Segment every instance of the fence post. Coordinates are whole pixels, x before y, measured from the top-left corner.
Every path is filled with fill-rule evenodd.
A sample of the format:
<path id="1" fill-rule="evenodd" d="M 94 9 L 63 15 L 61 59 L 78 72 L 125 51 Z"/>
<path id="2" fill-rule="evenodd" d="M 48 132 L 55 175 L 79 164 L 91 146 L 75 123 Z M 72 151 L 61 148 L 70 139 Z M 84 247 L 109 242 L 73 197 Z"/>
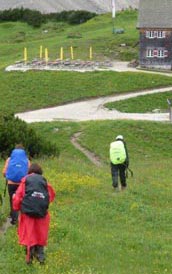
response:
<path id="1" fill-rule="evenodd" d="M 169 119 L 172 124 L 172 100 L 171 99 L 167 99 L 167 101 L 169 108 Z"/>

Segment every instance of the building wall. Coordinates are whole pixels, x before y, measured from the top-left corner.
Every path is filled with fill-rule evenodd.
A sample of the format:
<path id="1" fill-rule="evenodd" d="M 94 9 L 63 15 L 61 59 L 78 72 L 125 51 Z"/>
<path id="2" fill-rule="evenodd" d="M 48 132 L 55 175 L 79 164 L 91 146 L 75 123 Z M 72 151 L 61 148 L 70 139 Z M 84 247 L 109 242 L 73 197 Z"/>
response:
<path id="1" fill-rule="evenodd" d="M 139 62 L 141 67 L 166 69 L 171 70 L 172 68 L 172 29 L 140 29 L 140 51 Z"/>

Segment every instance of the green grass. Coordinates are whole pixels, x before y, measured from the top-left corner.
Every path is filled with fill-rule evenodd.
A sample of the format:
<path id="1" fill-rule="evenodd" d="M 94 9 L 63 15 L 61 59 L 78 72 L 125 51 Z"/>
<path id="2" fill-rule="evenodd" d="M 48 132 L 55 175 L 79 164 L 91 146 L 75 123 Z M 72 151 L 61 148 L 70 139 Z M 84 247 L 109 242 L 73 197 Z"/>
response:
<path id="1" fill-rule="evenodd" d="M 64 58 L 70 58 L 70 53 L 69 48 L 73 45 L 75 59 L 79 59 L 88 60 L 89 56 L 89 47 L 93 46 L 93 56 L 95 60 L 111 58 L 130 60 L 137 57 L 138 53 L 138 47 L 133 47 L 138 41 L 138 30 L 136 29 L 137 17 L 137 11 L 123 11 L 125 12 L 117 13 L 115 20 L 115 28 L 125 28 L 125 34 L 113 34 L 112 32 L 113 24 L 111 14 L 100 15 L 81 25 L 73 26 L 62 23 L 49 22 L 45 24 L 39 29 L 34 29 L 26 24 L 18 22 L 8 22 L 0 24 L 0 31 L 1 35 L 0 40 L 0 66 L 1 68 L 23 58 L 23 48 L 27 46 L 28 52 L 28 59 L 31 60 L 39 56 L 39 49 L 40 45 L 49 49 L 50 59 L 55 59 L 60 57 L 60 47 L 64 46 Z M 68 38 L 69 33 L 80 33 L 83 37 L 79 39 Z M 126 43 L 127 47 L 123 50 L 120 46 L 121 43 Z M 43 32 L 48 29 L 47 33 Z"/>
<path id="2" fill-rule="evenodd" d="M 17 244 L 17 232 L 15 227 L 10 227 L 5 235 L 0 235 L 0 274 L 30 273 L 39 274 L 131 274 L 160 274 L 171 273 L 172 263 L 171 217 L 172 197 L 172 185 L 171 153 L 172 131 L 171 124 L 163 123 L 126 121 L 94 121 L 82 123 L 57 122 L 49 123 L 40 123 L 32 125 L 44 138 L 56 143 L 60 151 L 60 157 L 35 159 L 42 165 L 45 177 L 49 180 L 55 189 L 57 194 L 55 202 L 50 206 L 51 218 L 51 223 L 48 246 L 46 250 L 47 257 L 46 264 L 42 266 L 35 262 L 29 268 L 25 263 L 25 256 L 23 248 Z M 33 29 L 25 24 L 19 23 L 6 23 L 0 24 L 0 68 L 1 85 L 0 89 L 1 101 L 0 110 L 17 112 L 62 104 L 71 101 L 87 98 L 107 95 L 171 85 L 170 77 L 140 73 L 97 72 L 90 73 L 64 72 L 31 72 L 24 73 L 14 72 L 8 73 L 3 71 L 4 67 L 22 58 L 23 47 L 27 46 L 29 50 L 29 58 L 37 57 L 40 44 L 49 48 L 53 58 L 62 44 L 67 49 L 72 43 L 77 50 L 80 57 L 86 58 L 83 48 L 88 47 L 92 44 L 96 55 L 101 58 L 109 57 L 114 58 L 119 57 L 126 60 L 137 55 L 137 48 L 132 48 L 138 39 L 138 33 L 135 27 L 137 11 L 126 11 L 116 15 L 115 28 L 125 28 L 125 33 L 121 35 L 112 35 L 112 23 L 110 14 L 98 16 L 85 24 L 73 27 L 62 24 L 49 23 L 41 29 Z M 123 134 L 127 142 L 130 158 L 130 166 L 134 173 L 134 178 L 128 177 L 128 189 L 116 195 L 112 190 L 109 160 L 109 143 L 119 134 Z M 102 162 L 101 169 L 95 166 L 80 152 L 74 148 L 70 141 L 71 135 L 81 130 L 80 142 L 83 146 L 97 154 Z M 6 195 L 3 213 L 1 207 L 0 223 L 7 216 L 9 208 L 8 195 Z M 81 39 L 68 39 L 67 35 L 71 32 L 79 32 L 83 35 Z M 162 101 L 166 100 L 166 94 L 152 95 L 157 105 L 159 95 Z M 4 178 L 0 174 L 0 193 L 4 191 Z M 149 97 L 143 97 L 143 108 L 147 109 L 146 105 L 150 104 Z M 126 49 L 122 49 L 119 43 L 127 43 Z M 41 32 L 45 28 L 49 30 L 46 34 Z M 5 164 L 1 159 L 0 168 Z"/>
<path id="3" fill-rule="evenodd" d="M 94 60 L 100 60 L 109 58 L 113 60 L 120 58 L 127 61 L 129 54 L 132 60 L 138 51 L 138 47 L 133 47 L 138 40 L 138 32 L 136 28 L 137 20 L 137 11 L 126 11 L 118 13 L 115 19 L 115 28 L 124 28 L 124 34 L 112 34 L 112 21 L 111 14 L 100 15 L 85 23 L 77 26 L 72 26 L 62 23 L 49 22 L 41 27 L 41 29 L 34 29 L 26 24 L 19 22 L 8 22 L 0 24 L 0 31 L 1 35 L 0 40 L 0 74 L 1 82 L 0 93 L 3 99 L 3 104 L 0 104 L 0 111 L 20 112 L 35 109 L 59 105 L 60 104 L 92 97 L 103 96 L 119 93 L 162 86 L 171 86 L 171 80 L 169 77 L 154 75 L 147 75 L 140 73 L 95 72 L 91 73 L 63 72 L 45 72 L 41 71 L 33 72 L 32 71 L 23 73 L 19 72 L 14 72 L 8 73 L 4 71 L 5 66 L 12 64 L 16 61 L 23 59 L 23 48 L 28 47 L 28 60 L 39 56 L 39 49 L 40 45 L 49 49 L 50 59 L 55 59 L 59 57 L 60 46 L 63 46 L 65 58 L 69 58 L 69 47 L 73 45 L 75 59 L 88 59 L 88 49 L 92 44 Z M 67 38 L 69 33 L 81 33 L 82 38 L 78 39 Z M 120 47 L 121 43 L 126 44 L 126 48 Z M 45 28 L 48 32 L 44 33 Z"/>
<path id="4" fill-rule="evenodd" d="M 113 102 L 106 104 L 106 107 L 110 109 L 116 109 L 119 111 L 129 113 L 142 113 L 151 112 L 156 109 L 158 109 L 162 112 L 167 111 L 169 107 L 167 101 L 167 99 L 172 99 L 172 93 L 170 92 L 167 92 L 163 93 L 151 94 L 147 95 L 139 96 L 135 98 L 128 99 L 123 101 Z"/>
<path id="5" fill-rule="evenodd" d="M 137 91 L 137 90 L 163 86 L 167 86 L 171 85 L 172 81 L 170 77 L 140 73 L 122 72 L 124 73 L 112 72 L 89 72 L 85 73 L 71 72 L 45 72 L 41 71 L 20 73 L 22 72 L 6 72 L 0 71 L 1 79 L 0 93 L 3 99 L 3 104 L 0 104 L 0 110 L 2 111 L 19 112 L 58 105 L 69 102 L 94 97 L 110 95 L 121 93 L 126 93 L 130 91 Z"/>
<path id="6" fill-rule="evenodd" d="M 26 266 L 24 260 L 24 251 L 17 243 L 16 231 L 14 227 L 10 228 L 5 236 L 0 240 L 0 254 L 1 258 L 0 273 L 3 273 L 5 264 L 7 273 L 62 273 L 76 273 L 123 274 L 127 273 L 131 274 L 142 273 L 146 274 L 159 273 L 170 273 L 171 265 L 171 205 L 172 201 L 171 180 L 171 124 L 140 122 L 107 121 L 109 122 L 73 123 L 41 123 L 33 125 L 43 136 L 57 142 L 61 151 L 60 159 L 38 159 L 44 169 L 44 174 L 51 182 L 57 193 L 57 199 L 50 209 L 52 217 L 49 238 L 49 244 L 47 248 L 47 258 L 46 265 L 41 267 L 36 262 L 30 267 Z M 115 195 L 112 189 L 108 154 L 109 144 L 117 134 L 122 132 L 126 139 L 130 155 L 130 165 L 134 172 L 134 178 L 128 177 L 128 190 Z M 80 143 L 98 154 L 104 164 L 101 168 L 97 168 L 90 163 L 86 157 L 72 146 L 69 140 L 70 136 L 76 131 L 83 131 Z"/>

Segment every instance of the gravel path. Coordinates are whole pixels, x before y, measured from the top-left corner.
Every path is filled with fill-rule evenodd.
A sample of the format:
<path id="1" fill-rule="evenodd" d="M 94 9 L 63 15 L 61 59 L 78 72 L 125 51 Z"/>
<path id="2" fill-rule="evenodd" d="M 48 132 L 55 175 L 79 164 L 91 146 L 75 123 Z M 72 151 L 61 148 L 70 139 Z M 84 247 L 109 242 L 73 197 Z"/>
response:
<path id="1" fill-rule="evenodd" d="M 159 88 L 148 90 L 141 90 L 137 92 L 119 95 L 110 96 L 102 97 L 95 99 L 90 99 L 78 102 L 70 103 L 65 105 L 49 108 L 32 111 L 21 113 L 16 114 L 16 116 L 25 121 L 29 123 L 36 122 L 42 122 L 47 121 L 49 122 L 58 120 L 61 121 L 77 121 L 102 120 L 127 119 L 138 120 L 161 121 L 169 121 L 169 113 L 147 113 L 143 114 L 139 113 L 123 113 L 116 110 L 109 110 L 103 106 L 109 102 L 113 102 L 143 95 L 163 92 L 172 91 L 172 85 L 171 87 Z M 128 66 L 129 62 L 115 61 L 112 67 L 107 69 L 110 70 L 119 72 L 132 71 L 130 72 L 158 74 L 165 75 L 172 78 L 172 74 L 167 72 L 165 73 L 160 72 L 144 71 L 133 68 Z M 84 69 L 80 71 L 84 73 Z M 12 68 L 8 68 L 9 70 Z"/>
<path id="2" fill-rule="evenodd" d="M 76 122 L 82 121 L 96 120 L 127 119 L 138 120 L 161 121 L 169 121 L 169 113 L 147 113 L 143 114 L 139 113 L 123 113 L 116 110 L 109 110 L 103 106 L 108 102 L 113 102 L 130 98 L 136 97 L 141 95 L 157 93 L 169 91 L 172 91 L 172 87 L 165 87 L 167 88 L 153 89 L 155 90 L 138 91 L 138 92 L 112 96 L 102 97 L 96 99 L 92 99 L 68 104 L 51 108 L 42 109 L 38 110 L 21 113 L 16 114 L 16 116 L 25 121 L 29 123 L 35 122 L 54 121 L 78 121 Z"/>

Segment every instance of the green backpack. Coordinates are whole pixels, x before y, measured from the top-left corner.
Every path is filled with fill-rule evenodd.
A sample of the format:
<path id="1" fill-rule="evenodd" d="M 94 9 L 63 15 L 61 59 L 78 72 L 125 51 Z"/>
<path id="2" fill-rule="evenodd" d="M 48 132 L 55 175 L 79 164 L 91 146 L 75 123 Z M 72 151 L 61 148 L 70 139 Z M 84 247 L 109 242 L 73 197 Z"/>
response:
<path id="1" fill-rule="evenodd" d="M 110 144 L 110 161 L 114 164 L 121 164 L 125 162 L 126 158 L 126 151 L 124 145 L 125 144 L 121 141 L 115 141 Z"/>

